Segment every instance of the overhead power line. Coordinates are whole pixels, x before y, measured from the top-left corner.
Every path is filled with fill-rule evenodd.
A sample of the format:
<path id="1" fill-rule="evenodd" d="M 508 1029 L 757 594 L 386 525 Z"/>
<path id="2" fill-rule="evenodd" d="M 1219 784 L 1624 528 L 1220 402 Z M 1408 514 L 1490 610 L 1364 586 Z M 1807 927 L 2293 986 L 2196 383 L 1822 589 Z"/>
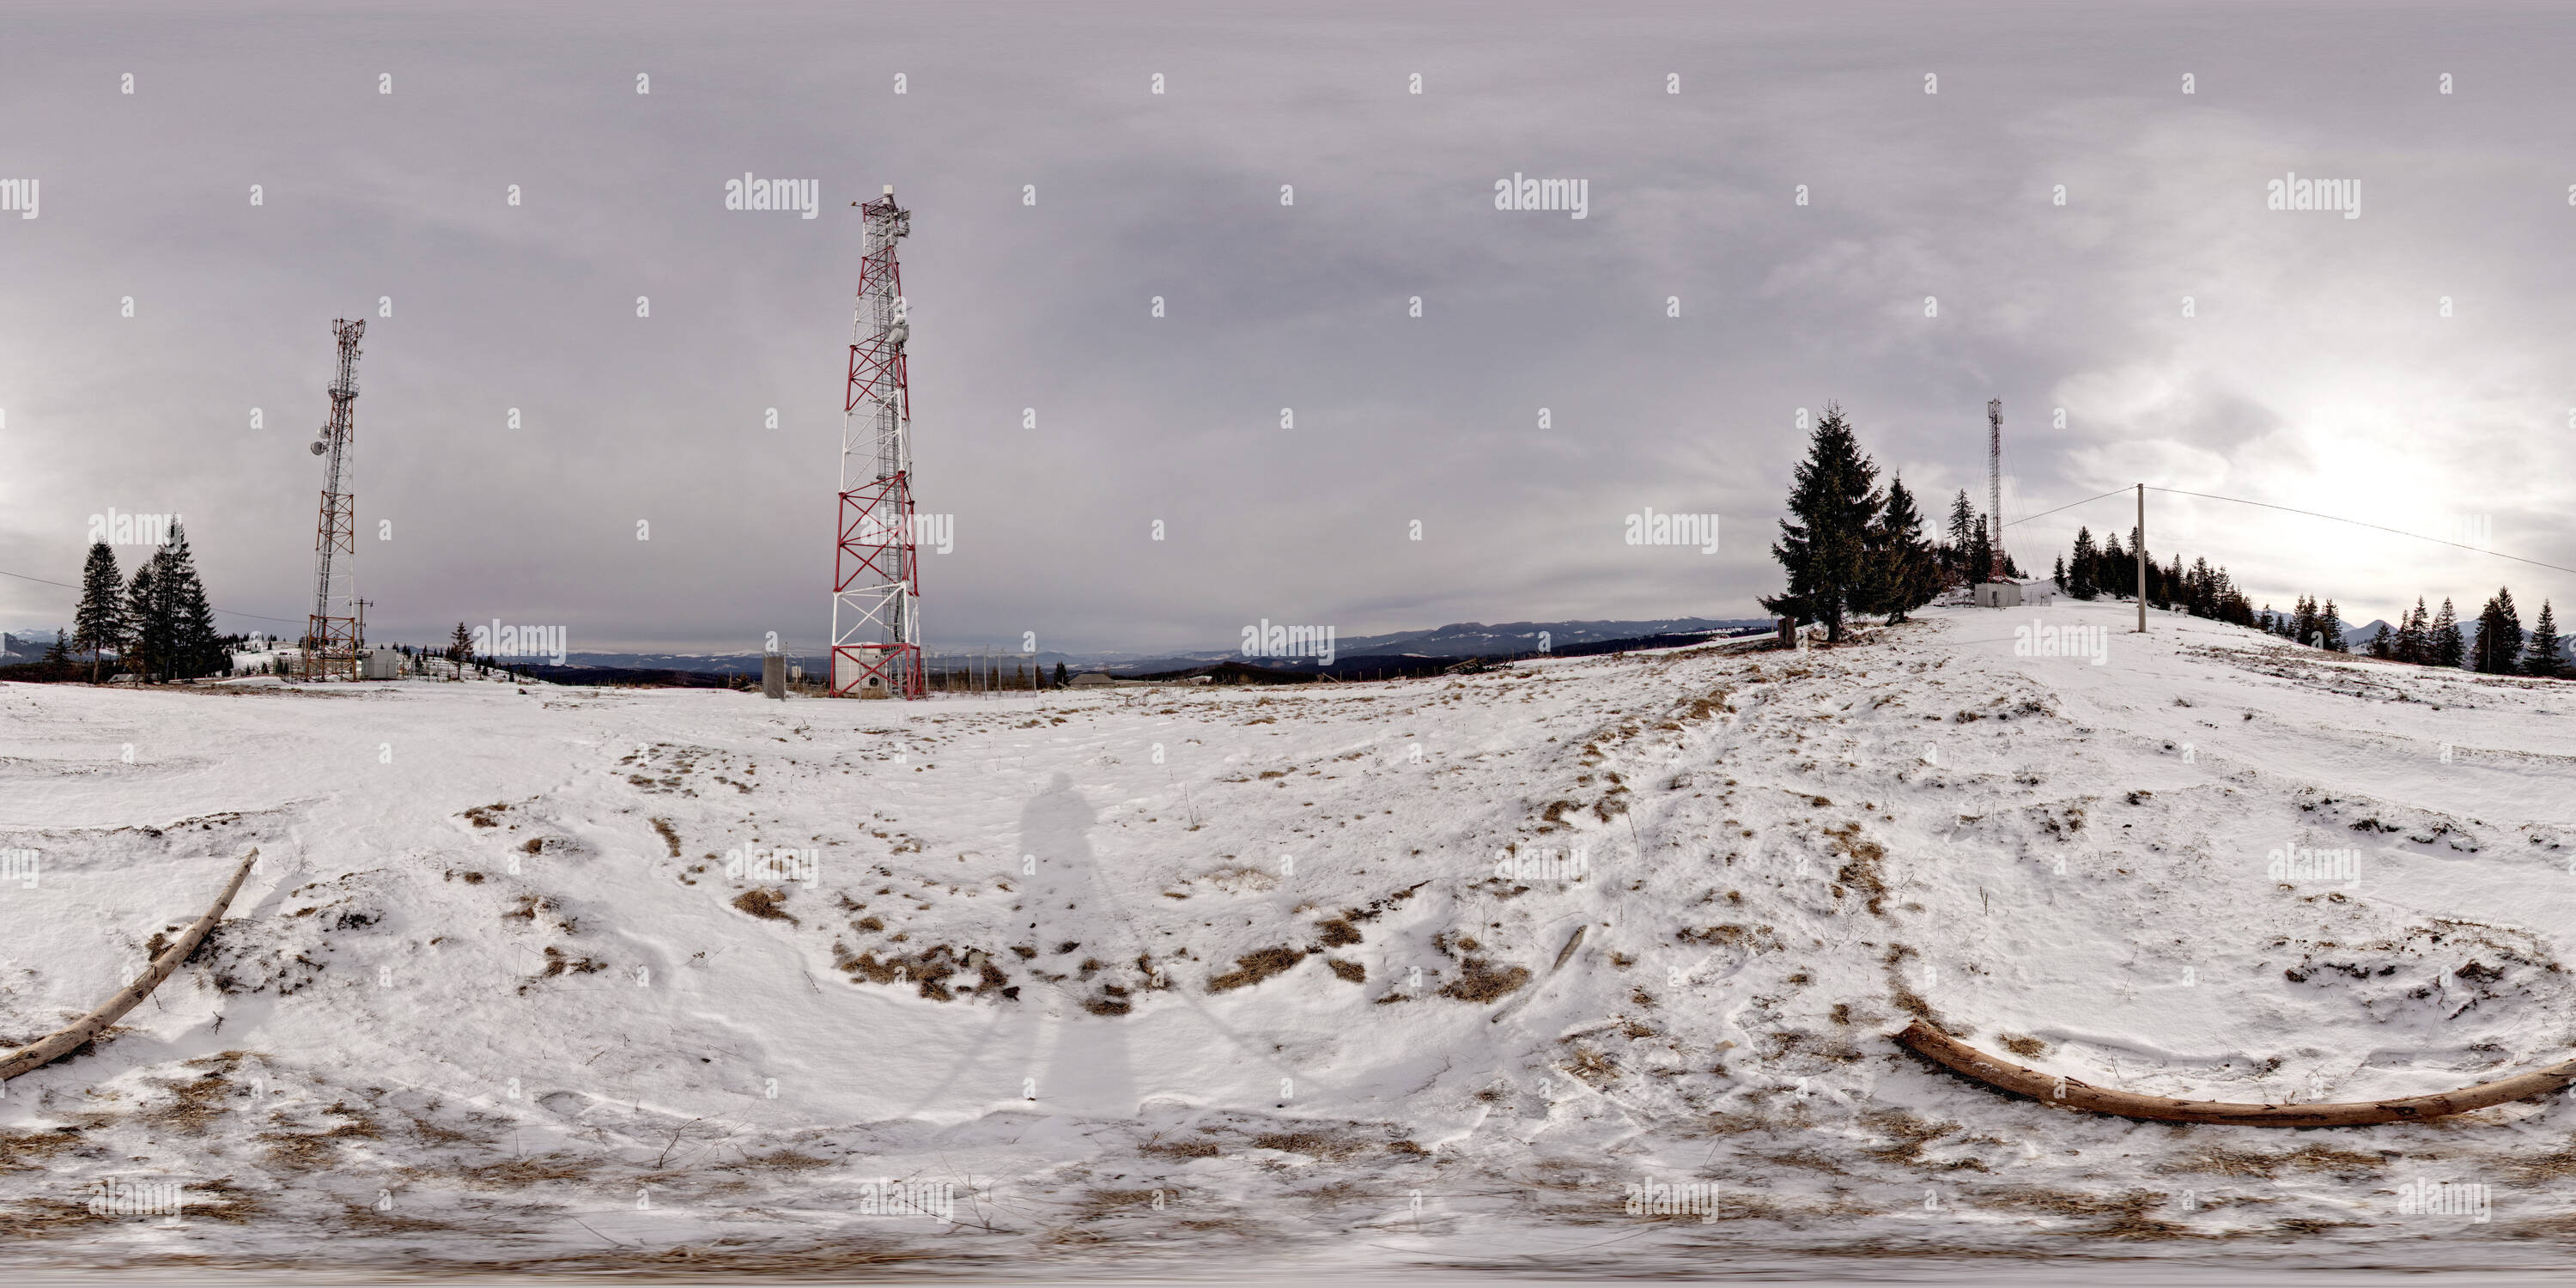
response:
<path id="1" fill-rule="evenodd" d="M 28 581 L 75 590 L 79 590 L 79 587 L 22 574 L 0 570 L 0 574 Z"/>
<path id="2" fill-rule="evenodd" d="M 2098 496 L 2011 521 L 2003 525 L 2007 527 L 2027 522 L 2068 509 L 2112 496 L 2129 494 L 2133 489 L 2125 486 Z"/>
<path id="3" fill-rule="evenodd" d="M 2576 573 L 2575 569 L 2439 538 L 2435 538 L 2362 521 L 2269 503 L 2146 485 L 2149 490 L 2231 502 L 2335 521 L 2462 549 L 2563 572 Z"/>
<path id="4" fill-rule="evenodd" d="M 2432 537 L 2355 519 L 2271 503 L 2145 484 L 2147 490 L 2259 507 L 2356 526 L 2465 550 L 2561 572 L 2576 574 L 2576 569 L 2445 539 Z M 2110 497 L 2130 494 L 2133 487 L 2123 487 L 2097 496 L 2012 521 L 2004 526 L 2026 522 Z"/>
<path id="5" fill-rule="evenodd" d="M 78 586 L 0 569 L 0 575 L 75 591 L 83 589 Z M 294 619 L 279 618 L 210 606 L 211 610 L 220 613 L 259 620 L 281 622 L 293 624 Z"/>

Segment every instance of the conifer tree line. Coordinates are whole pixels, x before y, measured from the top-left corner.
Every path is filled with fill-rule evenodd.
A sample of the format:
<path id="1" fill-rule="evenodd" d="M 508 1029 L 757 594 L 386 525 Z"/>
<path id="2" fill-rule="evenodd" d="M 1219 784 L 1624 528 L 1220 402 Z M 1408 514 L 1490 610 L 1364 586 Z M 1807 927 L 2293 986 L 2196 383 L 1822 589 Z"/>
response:
<path id="1" fill-rule="evenodd" d="M 2247 626 L 2269 626 L 2269 610 L 2258 613 L 2248 596 L 2236 587 L 2224 566 L 2213 567 L 2201 556 L 2186 567 L 2178 553 L 2162 565 L 2147 551 L 2144 570 L 2146 601 L 2161 609 L 2177 609 L 2199 617 Z M 2105 596 L 2133 600 L 2139 592 L 2140 570 L 2137 532 L 2133 529 L 2124 548 L 2118 534 L 2108 534 L 2097 544 L 2088 527 L 2080 527 L 2071 554 L 2057 557 L 2054 580 L 2070 598 L 2088 601 Z"/>
<path id="2" fill-rule="evenodd" d="M 130 580 L 122 578 L 112 546 L 95 541 L 88 551 L 70 647 L 88 654 L 93 682 L 100 677 L 103 653 L 115 652 L 120 671 L 133 673 L 148 682 L 168 682 L 230 672 L 230 640 L 217 634 L 211 609 L 182 526 L 173 524 L 168 541 L 136 567 Z"/>
<path id="3" fill-rule="evenodd" d="M 2486 673 L 2558 677 L 2576 675 L 2565 659 L 2552 605 L 2546 602 L 2532 630 L 2524 631 L 2509 588 L 2500 588 L 2478 615 L 2475 632 L 2465 631 L 2449 598 L 2432 614 L 2421 598 L 2396 628 L 2384 625 L 2366 647 L 2370 656 L 2421 665 L 2463 667 Z M 2289 612 L 2253 608 L 2221 567 L 2212 570 L 2203 558 L 2185 570 L 2178 556 L 2162 567 L 2149 557 L 2146 568 L 2149 602 L 2160 608 L 2180 608 L 2194 615 L 2253 627 L 2329 651 L 2350 652 L 2337 603 L 2303 595 Z M 2072 599 L 2133 598 L 2138 580 L 2134 548 L 2124 549 L 2117 534 L 2106 537 L 2098 546 L 2088 528 L 2079 528 L 2071 553 L 2057 558 L 2057 583 Z"/>
<path id="4" fill-rule="evenodd" d="M 2500 587 L 2479 613 L 2473 640 L 2462 630 L 2452 601 L 2446 597 L 2437 613 L 2429 615 L 2422 597 L 2394 628 L 2384 625 L 2368 644 L 2370 656 L 2414 664 L 2466 668 L 2488 674 L 2518 674 L 2546 678 L 2568 678 L 2576 673 L 2563 657 L 2563 641 L 2554 619 L 2554 606 L 2546 600 L 2531 630 L 2525 631 L 2509 588 Z"/>
<path id="5" fill-rule="evenodd" d="M 2311 596 L 2300 596 L 2289 613 L 2278 613 L 2267 604 L 2259 615 L 2257 624 L 2268 632 L 2291 640 L 2334 652 L 2350 652 L 2346 629 L 2337 605 L 2330 598 L 2321 605 Z"/>
<path id="6" fill-rule="evenodd" d="M 1792 518 L 1782 520 L 1772 554 L 1788 574 L 1785 592 L 1759 600 L 1769 613 L 1826 626 L 1828 642 L 1842 641 L 1846 621 L 1863 614 L 1881 614 L 1892 626 L 1945 590 L 1982 579 L 1992 559 L 1988 526 L 1961 491 L 1951 510 L 1947 543 L 1926 537 L 1923 517 L 1911 492 L 1895 477 L 1881 490 L 1875 462 L 1863 451 L 1839 406 L 1828 403 L 1813 432 L 1807 457 L 1796 469 L 1788 505 Z M 2008 573 L 2021 575 L 2008 561 Z"/>

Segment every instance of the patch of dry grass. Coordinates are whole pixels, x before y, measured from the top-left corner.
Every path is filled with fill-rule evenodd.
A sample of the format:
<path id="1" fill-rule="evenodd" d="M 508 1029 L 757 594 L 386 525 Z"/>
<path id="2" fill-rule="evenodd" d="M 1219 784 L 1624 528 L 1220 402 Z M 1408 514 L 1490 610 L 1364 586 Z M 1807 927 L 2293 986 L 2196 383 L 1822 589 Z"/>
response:
<path id="1" fill-rule="evenodd" d="M 226 1075 L 236 1068 L 245 1054 L 239 1051 L 228 1051 L 188 1061 L 185 1066 L 200 1071 L 196 1077 L 173 1081 L 153 1080 L 152 1085 L 171 1091 L 171 1102 L 144 1111 L 139 1117 L 147 1123 L 189 1135 L 203 1134 L 207 1127 L 229 1109 L 236 1086 Z"/>
<path id="2" fill-rule="evenodd" d="M 1309 1129 L 1290 1132 L 1265 1133 L 1254 1136 L 1252 1142 L 1256 1148 L 1303 1154 L 1329 1161 L 1343 1161 L 1364 1151 L 1369 1147 L 1365 1140 Z"/>
<path id="3" fill-rule="evenodd" d="M 1172 1158 L 1193 1158 L 1218 1156 L 1221 1150 L 1214 1140 L 1194 1140 L 1164 1141 L 1158 1137 L 1139 1147 L 1139 1153 Z"/>
<path id="4" fill-rule="evenodd" d="M 1525 967 L 1514 965 L 1499 970 L 1482 957 L 1470 957 L 1465 962 L 1458 977 L 1444 984 L 1438 991 L 1441 996 L 1477 1003 L 1491 1003 L 1523 987 L 1531 976 Z"/>
<path id="5" fill-rule="evenodd" d="M 747 1156 L 742 1161 L 743 1166 L 801 1171 L 833 1166 L 830 1160 L 790 1148 L 777 1150 L 767 1154 Z"/>
<path id="6" fill-rule="evenodd" d="M 408 1178 L 451 1178 L 475 1189 L 521 1189 L 550 1181 L 586 1181 L 594 1176 L 602 1164 L 598 1159 L 554 1151 L 545 1155 L 509 1158 L 482 1165 L 444 1168 L 406 1167 L 400 1173 Z"/>
<path id="7" fill-rule="evenodd" d="M 2274 1152 L 2232 1148 L 2214 1144 L 2200 1146 L 2164 1163 L 2159 1170 L 2169 1173 L 2200 1173 L 2276 1180 L 2284 1171 L 2340 1173 L 2358 1171 L 2383 1171 L 2390 1161 L 2378 1155 L 2353 1151 L 2313 1142 L 2288 1151 Z"/>
<path id="8" fill-rule="evenodd" d="M 2571 1136 L 2566 1146 L 2554 1152 L 2528 1157 L 2506 1165 L 2506 1174 L 2514 1184 L 2535 1185 L 2576 1176 L 2576 1136 Z"/>
<path id="9" fill-rule="evenodd" d="M 1209 993 L 1218 993 L 1252 985 L 1285 972 L 1299 963 L 1305 955 L 1301 950 L 1284 945 L 1259 950 L 1236 958 L 1237 969 L 1211 978 L 1206 986 Z"/>
<path id="10" fill-rule="evenodd" d="M 732 902 L 732 907 L 758 918 L 787 921 L 792 924 L 801 924 L 797 918 L 785 911 L 782 905 L 786 897 L 783 891 L 766 888 L 756 888 L 742 892 Z"/>
<path id="11" fill-rule="evenodd" d="M 1892 1139 L 1889 1145 L 1870 1148 L 1864 1151 L 1884 1162 L 1900 1164 L 1918 1164 L 1923 1162 L 1923 1145 L 1961 1131 L 1958 1123 L 1933 1122 L 1902 1108 L 1873 1111 L 1862 1115 L 1861 1121 L 1875 1131 Z"/>
<path id="12" fill-rule="evenodd" d="M 0 1173 L 38 1169 L 54 1155 L 76 1148 L 84 1143 L 78 1127 L 67 1126 L 43 1132 L 14 1132 L 0 1131 Z"/>

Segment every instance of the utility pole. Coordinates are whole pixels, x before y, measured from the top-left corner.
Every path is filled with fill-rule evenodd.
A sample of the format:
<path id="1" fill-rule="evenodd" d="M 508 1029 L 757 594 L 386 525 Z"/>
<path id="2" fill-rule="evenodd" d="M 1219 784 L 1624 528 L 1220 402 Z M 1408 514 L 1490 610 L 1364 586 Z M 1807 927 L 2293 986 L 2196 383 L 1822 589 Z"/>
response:
<path id="1" fill-rule="evenodd" d="M 2146 583 L 2144 483 L 2139 483 L 2136 490 L 2137 506 L 2137 523 L 2133 541 L 2137 572 L 2136 590 L 2138 622 L 2136 633 L 2146 633 Z"/>

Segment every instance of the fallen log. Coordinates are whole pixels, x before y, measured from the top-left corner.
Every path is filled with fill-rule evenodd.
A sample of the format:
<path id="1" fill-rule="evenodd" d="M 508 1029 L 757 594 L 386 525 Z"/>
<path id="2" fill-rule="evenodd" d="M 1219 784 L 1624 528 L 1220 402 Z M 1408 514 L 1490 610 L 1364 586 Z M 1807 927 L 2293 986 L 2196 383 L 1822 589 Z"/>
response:
<path id="1" fill-rule="evenodd" d="M 0 1083 L 49 1063 L 89 1042 L 139 1004 L 182 965 L 214 927 L 246 879 L 259 855 L 255 848 L 244 858 L 207 913 L 188 926 L 134 981 L 82 1019 L 23 1048 L 0 1061 Z"/>
<path id="2" fill-rule="evenodd" d="M 2438 1094 L 2377 1101 L 2306 1104 L 2262 1104 L 2156 1097 L 2097 1087 L 2072 1078 L 2044 1073 L 1991 1055 L 1959 1041 L 1918 1018 L 1893 1038 L 1900 1044 L 1968 1079 L 2061 1108 L 2156 1121 L 2282 1127 L 2325 1127 L 2420 1121 L 2556 1092 L 2576 1082 L 2576 1058 L 2514 1076 Z"/>

